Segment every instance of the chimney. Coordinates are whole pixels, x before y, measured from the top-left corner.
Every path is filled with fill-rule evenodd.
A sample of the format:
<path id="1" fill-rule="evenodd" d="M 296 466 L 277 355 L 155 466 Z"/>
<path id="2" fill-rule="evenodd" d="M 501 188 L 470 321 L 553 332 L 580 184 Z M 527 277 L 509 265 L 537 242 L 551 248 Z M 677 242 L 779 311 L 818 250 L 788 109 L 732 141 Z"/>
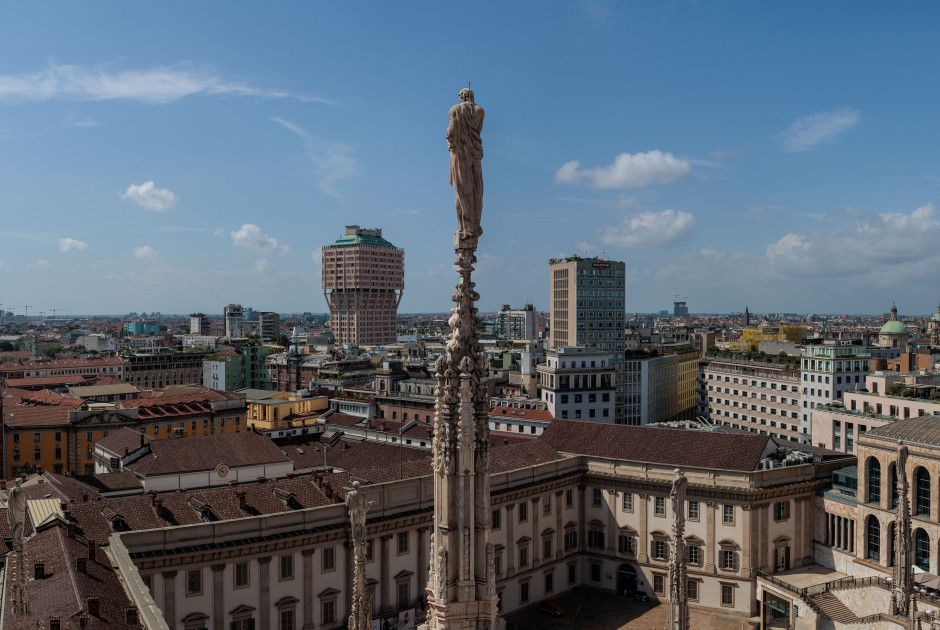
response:
<path id="1" fill-rule="evenodd" d="M 75 523 L 71 522 L 67 524 L 67 536 L 70 538 L 76 538 L 77 532 L 77 528 Z"/>
<path id="2" fill-rule="evenodd" d="M 61 626 L 60 617 L 51 617 L 49 623 L 49 630 L 60 630 Z"/>
<path id="3" fill-rule="evenodd" d="M 84 503 L 88 501 L 88 495 L 87 493 L 83 493 L 82 496 L 82 502 Z"/>
<path id="4" fill-rule="evenodd" d="M 343 445 L 343 449 L 346 450 L 350 448 L 350 446 L 348 442 L 344 442 Z"/>
<path id="5" fill-rule="evenodd" d="M 324 484 L 324 492 L 327 498 L 332 498 L 333 494 L 333 490 L 330 484 L 326 483 L 328 484 Z"/>
<path id="6" fill-rule="evenodd" d="M 89 540 L 87 547 L 88 553 L 88 557 L 91 561 L 95 561 L 96 555 L 96 542 Z"/>
<path id="7" fill-rule="evenodd" d="M 99 596 L 91 596 L 87 598 L 87 608 L 88 612 L 91 616 L 98 617 L 100 611 Z"/>
<path id="8" fill-rule="evenodd" d="M 40 561 L 36 561 L 34 564 L 34 579 L 42 579 L 45 577 L 44 570 L 44 562 Z"/>
<path id="9" fill-rule="evenodd" d="M 133 607 L 126 607 L 125 618 L 126 625 L 131 626 L 138 625 L 139 621 L 137 608 Z"/>
<path id="10" fill-rule="evenodd" d="M 266 482 L 266 478 L 263 476 L 259 476 L 256 480 L 258 484 L 263 484 Z"/>
<path id="11" fill-rule="evenodd" d="M 145 446 L 145 435 L 142 431 L 140 434 L 140 445 L 141 447 Z"/>
<path id="12" fill-rule="evenodd" d="M 151 504 L 152 507 L 155 507 L 157 503 L 157 495 L 156 491 L 152 490 L 148 493 L 150 494 Z"/>
<path id="13" fill-rule="evenodd" d="M 245 510 L 247 506 L 246 495 L 246 491 L 240 491 L 235 493 L 238 499 L 239 505 L 239 509 Z"/>
<path id="14" fill-rule="evenodd" d="M 78 572 L 85 573 L 87 572 L 87 556 L 81 555 L 76 557 L 76 569 Z"/>

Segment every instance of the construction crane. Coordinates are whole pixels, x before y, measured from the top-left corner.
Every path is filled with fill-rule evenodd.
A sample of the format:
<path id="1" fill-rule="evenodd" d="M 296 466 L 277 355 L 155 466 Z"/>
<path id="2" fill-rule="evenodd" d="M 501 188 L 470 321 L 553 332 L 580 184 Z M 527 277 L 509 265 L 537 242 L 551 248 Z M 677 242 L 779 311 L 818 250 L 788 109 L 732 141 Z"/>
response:
<path id="1" fill-rule="evenodd" d="M 57 311 L 60 310 L 64 310 L 64 308 L 51 308 L 50 306 L 49 310 L 53 313 L 53 318 L 56 318 Z"/>
<path id="2" fill-rule="evenodd" d="M 31 306 L 33 305 L 21 305 L 25 310 L 25 317 L 28 322 L 28 309 L 33 307 Z"/>

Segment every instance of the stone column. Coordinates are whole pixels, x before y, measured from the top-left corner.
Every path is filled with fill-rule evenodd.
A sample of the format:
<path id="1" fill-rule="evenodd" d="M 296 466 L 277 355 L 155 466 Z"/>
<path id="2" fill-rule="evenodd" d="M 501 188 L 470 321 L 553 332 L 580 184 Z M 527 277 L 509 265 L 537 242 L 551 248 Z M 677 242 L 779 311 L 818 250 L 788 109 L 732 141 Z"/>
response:
<path id="1" fill-rule="evenodd" d="M 417 528 L 417 555 L 415 572 L 419 591 L 421 590 L 421 585 L 427 583 L 426 577 L 428 573 L 429 567 L 427 555 L 427 544 L 426 536 L 429 528 L 425 526 Z"/>
<path id="2" fill-rule="evenodd" d="M 213 630 L 224 630 L 225 626 L 224 597 L 224 574 L 225 564 L 217 564 L 212 565 L 213 579 Z"/>
<path id="3" fill-rule="evenodd" d="M 270 600 L 270 566 L 271 556 L 267 556 L 258 558 L 260 569 L 260 577 L 259 581 L 260 591 L 260 603 L 259 607 L 260 625 L 260 630 L 270 630 L 271 603 Z"/>
<path id="4" fill-rule="evenodd" d="M 560 560 L 564 554 L 563 537 L 564 534 L 563 529 L 563 512 L 564 506 L 563 499 L 564 491 L 557 491 L 555 494 L 556 532 L 556 546 L 555 559 Z"/>
<path id="5" fill-rule="evenodd" d="M 586 491 L 585 484 L 578 484 L 578 502 L 579 524 L 579 540 L 578 549 L 582 554 L 587 548 L 586 513 L 586 504 L 585 499 Z"/>
<path id="6" fill-rule="evenodd" d="M 795 519 L 794 546 L 791 553 L 792 568 L 802 566 L 807 553 L 807 542 L 803 535 L 804 530 L 803 525 L 803 521 L 807 516 L 804 509 L 804 502 L 802 497 L 793 499 L 793 515 Z M 812 541 L 810 538 L 809 545 L 809 549 L 811 553 Z"/>
<path id="7" fill-rule="evenodd" d="M 706 508 L 705 512 L 706 516 L 706 540 L 705 563 L 703 568 L 704 572 L 714 574 L 716 571 L 716 526 L 715 522 L 717 506 L 714 501 L 709 501 L 705 503 Z M 752 538 L 752 542 L 756 543 L 756 539 Z"/>
<path id="8" fill-rule="evenodd" d="M 162 575 L 164 582 L 164 615 L 168 626 L 170 630 L 174 630 L 176 626 L 175 585 L 175 579 L 177 575 L 177 571 L 164 571 Z"/>
<path id="9" fill-rule="evenodd" d="M 765 503 L 760 505 L 760 538 L 759 561 L 759 569 L 766 571 L 769 566 L 767 557 L 768 553 L 768 541 L 770 528 L 769 523 L 770 503 Z"/>
<path id="10" fill-rule="evenodd" d="M 349 603 L 346 617 L 352 614 L 352 610 L 356 603 L 354 598 L 355 594 L 353 583 L 355 553 L 354 544 L 348 540 L 343 542 L 345 560 L 344 565 L 344 592 L 341 601 Z"/>
<path id="11" fill-rule="evenodd" d="M 506 571 L 507 577 L 512 577 L 515 573 L 516 543 L 514 535 L 514 510 L 515 504 L 508 502 L 505 506 L 507 534 L 506 547 L 507 554 Z"/>
<path id="12" fill-rule="evenodd" d="M 303 593 L 302 597 L 303 607 L 303 630 L 313 630 L 314 626 L 314 613 L 313 572 L 313 560 L 314 548 L 302 549 L 303 569 Z"/>
<path id="13" fill-rule="evenodd" d="M 648 536 L 648 495 L 640 492 L 637 496 L 637 506 L 639 513 L 638 548 L 637 561 L 640 563 L 649 563 L 648 549 L 649 545 Z"/>
<path id="14" fill-rule="evenodd" d="M 617 552 L 617 541 L 619 530 L 617 518 L 618 501 L 617 500 L 618 496 L 616 490 L 611 490 L 608 494 L 608 530 L 606 538 L 607 540 L 607 551 L 608 555 L 615 555 Z"/>
<path id="15" fill-rule="evenodd" d="M 533 544 L 532 563 L 533 569 L 541 565 L 541 537 L 539 529 L 540 499 L 537 497 L 532 499 L 532 536 Z"/>
<path id="16" fill-rule="evenodd" d="M 391 576 L 390 572 L 389 543 L 392 536 L 388 534 L 381 536 L 381 568 L 380 601 L 380 611 L 384 611 L 389 610 L 391 606 L 390 595 L 390 588 Z"/>
<path id="17" fill-rule="evenodd" d="M 742 505 L 743 512 L 742 523 L 742 540 L 741 571 L 742 575 L 748 578 L 754 577 L 751 568 L 751 551 L 753 544 L 750 535 L 751 530 L 752 512 L 750 505 Z"/>

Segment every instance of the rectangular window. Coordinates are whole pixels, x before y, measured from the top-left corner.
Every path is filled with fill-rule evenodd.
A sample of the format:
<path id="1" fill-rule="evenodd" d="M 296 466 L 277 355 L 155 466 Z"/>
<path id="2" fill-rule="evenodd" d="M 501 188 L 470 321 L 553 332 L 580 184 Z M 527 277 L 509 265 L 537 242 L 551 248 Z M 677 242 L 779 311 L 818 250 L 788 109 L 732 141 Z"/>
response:
<path id="1" fill-rule="evenodd" d="M 776 521 L 780 521 L 789 519 L 790 515 L 790 505 L 789 501 L 783 501 L 774 503 L 774 518 Z"/>
<path id="2" fill-rule="evenodd" d="M 726 570 L 735 570 L 735 552 L 732 550 L 722 550 L 720 558 L 721 562 L 720 568 Z"/>
<path id="3" fill-rule="evenodd" d="M 549 572 L 544 575 L 544 593 L 547 594 L 551 593 L 553 590 L 553 573 Z"/>
<path id="4" fill-rule="evenodd" d="M 280 579 L 283 580 L 291 579 L 294 577 L 293 572 L 293 555 L 284 555 L 280 557 Z"/>
<path id="5" fill-rule="evenodd" d="M 577 548 L 577 531 L 575 530 L 565 531 L 564 538 L 565 549 L 566 551 Z"/>
<path id="6" fill-rule="evenodd" d="M 588 533 L 588 546 L 592 548 L 599 549 L 604 548 L 604 532 L 597 530 L 590 530 Z"/>
<path id="7" fill-rule="evenodd" d="M 570 507 L 569 508 L 573 506 L 573 493 L 571 489 L 567 489 L 565 494 L 566 506 L 566 507 Z"/>
<path id="8" fill-rule="evenodd" d="M 654 512 L 654 516 L 665 516 L 665 497 L 655 497 Z"/>
<path id="9" fill-rule="evenodd" d="M 295 616 L 295 611 L 293 607 L 280 610 L 279 615 L 279 630 L 294 630 Z"/>
<path id="10" fill-rule="evenodd" d="M 634 540 L 632 536 L 621 534 L 619 537 L 619 552 L 622 554 L 629 554 L 631 555 L 635 553 L 634 548 Z"/>
<path id="11" fill-rule="evenodd" d="M 576 579 L 576 566 L 573 564 L 568 564 L 568 581 L 569 585 L 575 583 Z"/>
<path id="12" fill-rule="evenodd" d="M 721 586 L 721 605 L 724 606 L 730 607 L 734 605 L 734 598 L 733 585 L 723 584 Z"/>
<path id="13" fill-rule="evenodd" d="M 529 601 L 529 582 L 524 582 L 520 584 L 520 602 L 525 603 Z"/>
<path id="14" fill-rule="evenodd" d="M 592 492 L 592 505 L 599 508 L 602 504 L 602 491 L 598 488 L 594 488 Z"/>
<path id="15" fill-rule="evenodd" d="M 409 532 L 398 532 L 397 538 L 398 554 L 400 555 L 408 553 L 409 547 Z"/>
<path id="16" fill-rule="evenodd" d="M 502 574 L 502 551 L 497 551 L 494 555 L 494 571 L 497 576 Z"/>
<path id="17" fill-rule="evenodd" d="M 247 562 L 239 562 L 235 564 L 234 570 L 235 588 L 247 587 L 249 584 L 249 566 Z"/>
<path id="18" fill-rule="evenodd" d="M 653 558 L 664 560 L 666 557 L 666 541 L 656 540 L 653 544 Z"/>
<path id="19" fill-rule="evenodd" d="M 547 515 L 551 513 L 551 495 L 543 497 L 542 501 L 543 507 L 543 514 Z"/>
<path id="20" fill-rule="evenodd" d="M 497 509 L 492 511 L 491 517 L 492 525 L 492 529 L 496 530 L 500 529 L 501 525 L 501 510 Z"/>
<path id="21" fill-rule="evenodd" d="M 590 579 L 592 582 L 599 583 L 601 582 L 601 564 L 597 563 L 590 563 Z"/>
<path id="22" fill-rule="evenodd" d="M 543 559 L 547 560 L 551 558 L 552 552 L 552 540 L 549 536 L 548 538 L 543 539 Z"/>
<path id="23" fill-rule="evenodd" d="M 723 524 L 734 524 L 734 505 L 723 505 Z"/>
<path id="24" fill-rule="evenodd" d="M 528 565 L 528 544 L 521 544 L 518 550 L 519 566 L 524 567 Z"/>
<path id="25" fill-rule="evenodd" d="M 699 501 L 688 501 L 688 519 L 691 521 L 699 521 Z"/>
<path id="26" fill-rule="evenodd" d="M 698 601 L 698 582 L 694 580 L 689 580 L 687 583 L 687 597 L 689 601 Z"/>
<path id="27" fill-rule="evenodd" d="M 688 563 L 692 565 L 699 565 L 701 556 L 700 549 L 698 546 L 688 546 Z"/>
<path id="28" fill-rule="evenodd" d="M 653 590 L 655 594 L 660 595 L 664 595 L 664 590 L 665 576 L 662 574 L 654 574 L 653 579 Z"/>
<path id="29" fill-rule="evenodd" d="M 321 558 L 322 570 L 323 572 L 335 570 L 335 560 L 334 547 L 327 547 L 322 550 Z"/>
<path id="30" fill-rule="evenodd" d="M 397 584 L 398 606 L 399 609 L 404 609 L 409 607 L 411 602 L 410 599 L 410 580 L 403 580 Z"/>
<path id="31" fill-rule="evenodd" d="M 527 508 L 528 504 L 525 502 L 523 502 L 518 505 L 519 521 L 521 523 L 527 521 Z"/>
<path id="32" fill-rule="evenodd" d="M 329 599 L 331 600 L 326 600 L 321 603 L 321 607 L 322 623 L 325 624 L 335 623 L 335 599 Z"/>
<path id="33" fill-rule="evenodd" d="M 625 511 L 633 511 L 633 497 L 632 493 L 624 492 L 622 500 L 622 509 Z"/>
<path id="34" fill-rule="evenodd" d="M 187 595 L 196 595 L 201 594 L 202 590 L 201 575 L 201 569 L 187 570 Z"/>

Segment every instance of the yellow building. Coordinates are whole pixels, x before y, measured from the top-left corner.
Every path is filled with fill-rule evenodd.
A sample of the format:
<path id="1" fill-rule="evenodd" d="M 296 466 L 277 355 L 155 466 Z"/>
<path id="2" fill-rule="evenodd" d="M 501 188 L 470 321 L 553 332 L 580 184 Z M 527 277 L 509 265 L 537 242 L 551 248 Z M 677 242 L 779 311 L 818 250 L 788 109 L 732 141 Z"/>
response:
<path id="1" fill-rule="evenodd" d="M 806 335 L 807 327 L 802 325 L 789 325 L 785 324 L 777 325 L 762 324 L 756 327 L 744 328 L 740 342 L 732 342 L 731 349 L 738 350 L 747 350 L 758 351 L 759 343 L 763 341 L 787 341 L 799 345 Z"/>
<path id="2" fill-rule="evenodd" d="M 127 427 L 159 439 L 173 437 L 245 431 L 246 405 L 244 397 L 208 389 L 201 389 L 191 393 L 103 403 L 92 403 L 79 399 L 52 395 L 45 392 L 27 392 L 5 397 L 4 416 L 5 450 L 3 460 L 4 478 L 10 478 L 16 469 L 40 467 L 56 473 L 90 474 L 94 472 L 94 445 L 97 440 L 122 427 Z"/>
<path id="3" fill-rule="evenodd" d="M 313 396 L 303 390 L 299 392 L 274 392 L 263 390 L 241 390 L 247 398 L 248 426 L 263 431 L 309 426 L 314 425 L 318 416 L 329 408 L 329 399 L 325 396 Z"/>

